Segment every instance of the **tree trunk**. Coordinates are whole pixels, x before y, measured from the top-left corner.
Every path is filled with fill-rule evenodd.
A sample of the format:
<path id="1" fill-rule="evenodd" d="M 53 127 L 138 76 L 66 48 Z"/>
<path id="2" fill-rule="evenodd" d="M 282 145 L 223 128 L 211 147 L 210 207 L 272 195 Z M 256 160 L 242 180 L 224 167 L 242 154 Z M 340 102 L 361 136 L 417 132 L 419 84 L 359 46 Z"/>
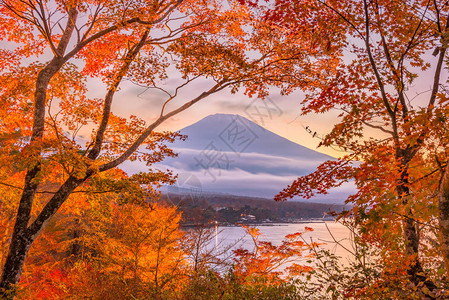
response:
<path id="1" fill-rule="evenodd" d="M 81 236 L 80 231 L 80 222 L 79 218 L 75 218 L 74 224 L 73 227 L 73 232 L 72 239 L 74 240 L 72 246 L 71 245 L 70 255 L 74 257 L 79 257 L 79 256 L 81 252 L 81 245 L 78 239 Z"/>
<path id="2" fill-rule="evenodd" d="M 23 195 L 19 208 L 8 254 L 5 263 L 0 284 L 0 299 L 13 299 L 15 286 L 19 282 L 26 256 L 32 244 L 39 234 L 45 227 L 48 222 L 57 211 L 72 192 L 76 188 L 90 176 L 93 174 L 89 171 L 85 178 L 81 178 L 69 177 L 54 195 L 47 203 L 35 220 L 28 227 L 29 217 L 28 206 L 27 203 L 32 203 L 32 199 L 24 199 Z M 23 194 L 34 197 L 34 194 L 28 195 L 25 190 Z M 28 215 L 24 215 L 27 211 Z"/>
<path id="3" fill-rule="evenodd" d="M 419 259 L 419 241 L 420 239 L 413 213 L 411 209 L 407 209 L 402 218 L 404 242 L 405 244 L 405 252 L 406 256 L 411 258 L 410 264 L 407 269 L 407 273 L 409 276 L 412 283 L 417 286 L 424 284 L 430 292 L 431 291 L 437 288 L 433 282 L 426 277 Z M 402 204 L 407 206 L 410 193 L 408 186 L 408 173 L 407 168 L 404 168 L 396 188 L 399 196 L 402 198 Z M 434 299 L 432 297 L 428 296 L 430 299 Z"/>
<path id="4" fill-rule="evenodd" d="M 406 256 L 411 258 L 410 265 L 408 266 L 407 273 L 410 277 L 411 281 L 416 285 L 418 285 L 423 282 L 430 291 L 436 288 L 436 286 L 424 276 L 424 272 L 421 264 L 419 258 L 419 235 L 417 231 L 416 224 L 414 220 L 412 212 L 409 210 L 403 218 L 402 222 L 403 224 L 403 230 L 405 246 Z"/>
<path id="5" fill-rule="evenodd" d="M 438 201 L 438 210 L 439 230 L 439 234 L 440 246 L 446 270 L 446 275 L 449 279 L 449 163 L 445 170 L 441 180 L 439 188 Z"/>
<path id="6" fill-rule="evenodd" d="M 7 297 L 10 291 L 14 288 L 14 284 L 18 283 L 22 270 L 24 260 L 32 242 L 32 238 L 28 230 L 28 224 L 30 219 L 32 206 L 38 184 L 32 180 L 40 170 L 40 165 L 38 164 L 27 172 L 25 180 L 25 186 L 20 201 L 16 217 L 8 253 L 3 269 L 2 278 L 0 284 L 0 295 L 2 299 Z"/>
<path id="7" fill-rule="evenodd" d="M 31 235 L 29 231 L 25 229 L 26 230 L 15 231 L 12 236 L 11 243 L 6 261 L 3 269 L 2 278 L 0 285 L 0 299 L 14 299 L 15 290 L 15 286 L 19 281 L 22 271 L 25 259 L 31 245 L 35 238 Z"/>
<path id="8" fill-rule="evenodd" d="M 414 218 L 413 211 L 409 208 L 407 208 L 402 217 L 403 234 L 405 247 L 405 256 L 411 259 L 410 264 L 407 269 L 407 273 L 412 283 L 417 286 L 423 284 L 431 291 L 437 288 L 435 284 L 426 277 L 419 259 L 419 243 L 420 237 L 417 228 L 417 223 Z M 396 189 L 398 196 L 405 207 L 409 204 L 409 200 L 411 193 L 409 187 L 409 179 L 408 165 L 414 155 L 414 151 L 409 148 L 404 149 L 398 148 L 396 150 L 396 158 L 400 165 L 400 177 L 396 183 Z"/>

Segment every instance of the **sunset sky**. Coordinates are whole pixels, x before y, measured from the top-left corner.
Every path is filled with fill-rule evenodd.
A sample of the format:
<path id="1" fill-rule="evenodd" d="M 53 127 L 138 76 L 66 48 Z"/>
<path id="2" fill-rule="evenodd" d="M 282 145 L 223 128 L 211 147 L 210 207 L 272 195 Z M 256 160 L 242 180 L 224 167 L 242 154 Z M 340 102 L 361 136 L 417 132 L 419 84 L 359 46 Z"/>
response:
<path id="1" fill-rule="evenodd" d="M 318 115 L 301 116 L 300 103 L 305 96 L 298 91 L 288 96 L 281 96 L 279 90 L 272 89 L 270 94 L 264 102 L 256 97 L 250 98 L 241 92 L 232 95 L 230 90 L 224 90 L 201 101 L 185 111 L 168 120 L 160 126 L 158 130 L 165 130 L 176 131 L 192 124 L 209 115 L 217 113 L 236 114 L 243 116 L 255 122 L 261 126 L 277 134 L 297 143 L 335 157 L 339 156 L 343 153 L 329 148 L 316 148 L 320 140 L 306 131 L 307 126 L 319 136 L 331 130 L 339 112 L 334 112 L 317 116 Z M 113 111 L 123 116 L 136 115 L 150 122 L 159 114 L 165 95 L 161 92 L 140 87 L 128 82 L 123 82 L 120 92 L 115 96 Z M 179 100 L 167 108 L 173 108 L 194 96 L 201 93 L 208 82 L 205 80 L 195 83 L 180 94 Z M 90 97 L 104 97 L 104 86 L 100 81 L 92 80 L 88 84 Z M 166 89 L 170 89 L 169 84 Z"/>

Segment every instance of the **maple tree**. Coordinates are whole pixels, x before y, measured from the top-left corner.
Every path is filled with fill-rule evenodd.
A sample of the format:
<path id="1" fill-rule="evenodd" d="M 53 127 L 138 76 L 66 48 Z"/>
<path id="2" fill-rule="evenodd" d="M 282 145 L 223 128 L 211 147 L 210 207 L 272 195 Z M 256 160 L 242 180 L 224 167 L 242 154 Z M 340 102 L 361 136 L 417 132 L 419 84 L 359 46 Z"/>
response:
<path id="1" fill-rule="evenodd" d="M 243 249 L 239 249 L 235 250 L 235 267 L 234 272 L 237 278 L 250 284 L 252 280 L 258 280 L 262 277 L 266 278 L 270 284 L 279 284 L 282 282 L 281 275 L 288 274 L 285 278 L 290 278 L 296 275 L 309 272 L 313 269 L 313 267 L 300 265 L 296 262 L 298 258 L 305 259 L 312 257 L 309 253 L 303 255 L 312 247 L 318 247 L 317 243 L 307 244 L 302 240 L 303 233 L 299 232 L 287 235 L 280 246 L 276 246 L 269 242 L 260 240 L 261 233 L 258 228 L 242 226 L 252 239 L 254 248 L 253 250 Z M 304 232 L 312 232 L 312 228 L 306 227 Z M 286 269 L 281 270 L 281 266 Z"/>
<path id="2" fill-rule="evenodd" d="M 438 169 L 445 165 L 447 149 L 447 134 L 444 127 L 447 116 L 447 91 L 442 72 L 445 64 L 449 23 L 448 19 L 449 7 L 446 1 L 400 1 L 390 0 L 360 1 L 299 1 L 294 4 L 281 0 L 275 2 L 267 16 L 275 25 L 286 27 L 293 31 L 304 22 L 322 22 L 324 32 L 331 26 L 335 32 L 335 38 L 329 41 L 329 50 L 334 52 L 339 61 L 330 77 L 322 77 L 319 69 L 309 72 L 310 79 L 315 83 L 306 88 L 307 95 L 302 103 L 304 114 L 327 112 L 334 109 L 341 110 L 339 121 L 330 133 L 323 137 L 320 146 L 338 146 L 349 154 L 335 161 L 329 161 L 319 166 L 316 172 L 298 179 L 276 196 L 277 201 L 297 196 L 310 197 L 317 193 L 325 193 L 329 190 L 353 179 L 358 191 L 346 200 L 353 205 L 352 213 L 361 229 L 377 247 L 383 248 L 385 261 L 395 262 L 391 257 L 401 257 L 402 267 L 406 266 L 410 280 L 417 286 L 425 286 L 424 292 L 435 289 L 435 285 L 430 279 L 433 267 L 425 268 L 421 260 L 426 244 L 422 240 L 433 236 L 435 225 L 434 217 L 439 214 L 439 249 L 446 262 L 446 272 L 449 272 L 447 244 L 447 207 L 444 193 L 446 174 L 441 182 L 439 204 L 433 195 L 438 188 Z M 420 90 L 422 83 L 428 80 L 429 90 Z M 336 24 L 324 25 L 329 15 Z"/>
<path id="3" fill-rule="evenodd" d="M 111 214 L 102 220 L 97 221 L 93 228 L 102 234 L 92 241 L 95 244 L 90 247 L 95 250 L 96 267 L 107 280 L 111 286 L 115 287 L 114 297 L 126 298 L 130 295 L 141 298 L 145 296 L 151 298 L 157 298 L 165 291 L 175 291 L 180 280 L 184 275 L 185 263 L 185 255 L 179 244 L 183 235 L 178 226 L 180 220 L 180 216 L 175 207 L 166 207 L 155 204 L 151 205 L 123 204 L 112 207 Z M 87 232 L 84 239 L 89 238 L 90 234 Z"/>
<path id="4" fill-rule="evenodd" d="M 303 36 L 306 32 L 299 32 L 287 41 L 279 39 L 282 29 L 275 30 L 260 20 L 257 13 L 236 2 L 175 0 L 167 1 L 82 1 L 56 0 L 14 1 L 2 0 L 0 4 L 0 36 L 7 45 L 0 50 L 2 87 L 0 96 L 1 132 L 1 184 L 6 196 L 2 199 L 2 205 L 16 211 L 8 250 L 4 262 L 0 288 L 5 293 L 19 281 L 27 254 L 34 241 L 67 199 L 89 192 L 103 193 L 114 192 L 125 194 L 127 189 L 137 185 L 146 187 L 147 192 L 152 193 L 152 185 L 171 180 L 169 174 L 151 170 L 130 177 L 123 173 L 120 179 L 111 180 L 107 177 L 122 163 L 128 160 L 145 160 L 148 166 L 173 154 L 164 144 L 175 139 L 176 135 L 153 131 L 163 122 L 209 96 L 226 88 L 234 92 L 242 87 L 248 95 L 266 96 L 268 83 L 286 89 L 288 77 L 300 78 L 303 70 L 329 63 L 310 60 L 307 55 L 294 47 L 301 40 L 308 40 Z M 127 118 L 112 112 L 113 100 L 124 79 L 167 95 L 151 123 L 134 116 Z M 180 91 L 201 78 L 206 79 L 205 88 L 178 106 Z M 89 98 L 87 83 L 91 77 L 100 79 L 105 87 L 104 98 Z M 164 81 L 174 73 L 179 75 L 179 82 L 167 87 Z M 78 134 L 84 127 L 91 131 L 91 137 L 81 142 Z M 10 218 L 1 225 L 9 229 L 13 223 Z M 325 50 L 314 53 L 324 59 L 327 55 Z M 147 152 L 136 151 L 141 147 L 147 147 Z"/>
<path id="5" fill-rule="evenodd" d="M 180 216 L 175 207 L 170 207 L 153 202 L 143 202 L 133 197 L 121 204 L 110 199 L 111 195 L 105 196 L 92 195 L 94 196 L 82 197 L 85 204 L 80 206 L 80 200 L 69 199 L 60 212 L 49 224 L 34 244 L 27 259 L 17 296 L 26 299 L 79 299 L 83 298 L 110 299 L 135 297 L 152 299 L 178 292 L 186 275 L 187 265 L 186 254 L 180 246 L 184 234 L 179 227 Z M 77 226 L 67 226 L 77 222 Z M 115 195 L 115 199 L 121 196 Z"/>
<path id="6" fill-rule="evenodd" d="M 278 245 L 262 240 L 259 229 L 252 227 L 241 225 L 246 233 L 251 239 L 250 243 L 246 244 L 244 248 L 235 248 L 235 244 L 231 246 L 235 249 L 229 252 L 233 253 L 231 265 L 224 269 L 210 268 L 212 263 L 203 260 L 200 267 L 193 266 L 193 273 L 188 273 L 189 278 L 181 294 L 183 299 L 190 299 L 194 298 L 201 299 L 300 299 L 300 292 L 297 287 L 296 276 L 309 273 L 313 267 L 298 264 L 299 260 L 305 261 L 313 256 L 310 252 L 311 248 L 320 244 L 314 243 L 307 244 L 302 239 L 302 234 L 313 230 L 306 227 L 304 231 L 286 235 L 284 240 Z M 200 235 L 196 243 L 204 239 Z M 204 231 L 199 232 L 204 235 Z"/>

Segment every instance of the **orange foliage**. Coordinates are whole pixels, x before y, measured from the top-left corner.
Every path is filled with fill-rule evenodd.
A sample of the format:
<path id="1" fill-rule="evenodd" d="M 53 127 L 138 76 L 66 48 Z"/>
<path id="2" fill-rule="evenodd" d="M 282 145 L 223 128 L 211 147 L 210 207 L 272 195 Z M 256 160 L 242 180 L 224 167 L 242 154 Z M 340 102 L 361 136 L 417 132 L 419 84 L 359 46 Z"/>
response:
<path id="1" fill-rule="evenodd" d="M 87 298 L 104 299 L 112 299 L 132 297 L 155 297 L 167 291 L 175 291 L 182 280 L 186 263 L 184 259 L 185 255 L 178 245 L 183 234 L 178 227 L 180 216 L 174 207 L 168 207 L 157 204 L 119 204 L 103 200 L 101 202 L 91 203 L 91 207 L 82 211 L 81 215 L 67 213 L 58 215 L 36 242 L 28 259 L 25 272 L 20 284 L 19 297 L 26 299 L 83 299 Z"/>
<path id="2" fill-rule="evenodd" d="M 313 268 L 309 266 L 305 266 L 294 262 L 300 259 L 307 259 L 312 257 L 311 253 L 306 253 L 310 248 L 318 245 L 317 243 L 307 244 L 302 240 L 302 233 L 296 233 L 287 235 L 280 246 L 276 246 L 269 242 L 259 240 L 260 232 L 257 228 L 241 225 L 252 238 L 254 245 L 254 250 L 240 249 L 235 250 L 235 259 L 234 273 L 240 280 L 246 284 L 251 284 L 252 281 L 263 278 L 268 280 L 268 284 L 278 285 L 298 275 L 310 272 Z M 306 227 L 305 231 L 314 231 L 310 228 Z"/>

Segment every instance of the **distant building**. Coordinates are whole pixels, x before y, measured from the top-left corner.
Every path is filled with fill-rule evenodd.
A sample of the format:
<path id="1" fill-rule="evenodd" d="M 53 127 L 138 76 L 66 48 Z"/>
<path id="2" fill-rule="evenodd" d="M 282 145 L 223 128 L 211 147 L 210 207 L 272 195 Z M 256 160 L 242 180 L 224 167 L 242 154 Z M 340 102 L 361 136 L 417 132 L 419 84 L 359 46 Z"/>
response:
<path id="1" fill-rule="evenodd" d="M 255 221 L 256 219 L 257 218 L 253 215 L 249 214 L 241 214 L 240 219 L 242 221 Z"/>

